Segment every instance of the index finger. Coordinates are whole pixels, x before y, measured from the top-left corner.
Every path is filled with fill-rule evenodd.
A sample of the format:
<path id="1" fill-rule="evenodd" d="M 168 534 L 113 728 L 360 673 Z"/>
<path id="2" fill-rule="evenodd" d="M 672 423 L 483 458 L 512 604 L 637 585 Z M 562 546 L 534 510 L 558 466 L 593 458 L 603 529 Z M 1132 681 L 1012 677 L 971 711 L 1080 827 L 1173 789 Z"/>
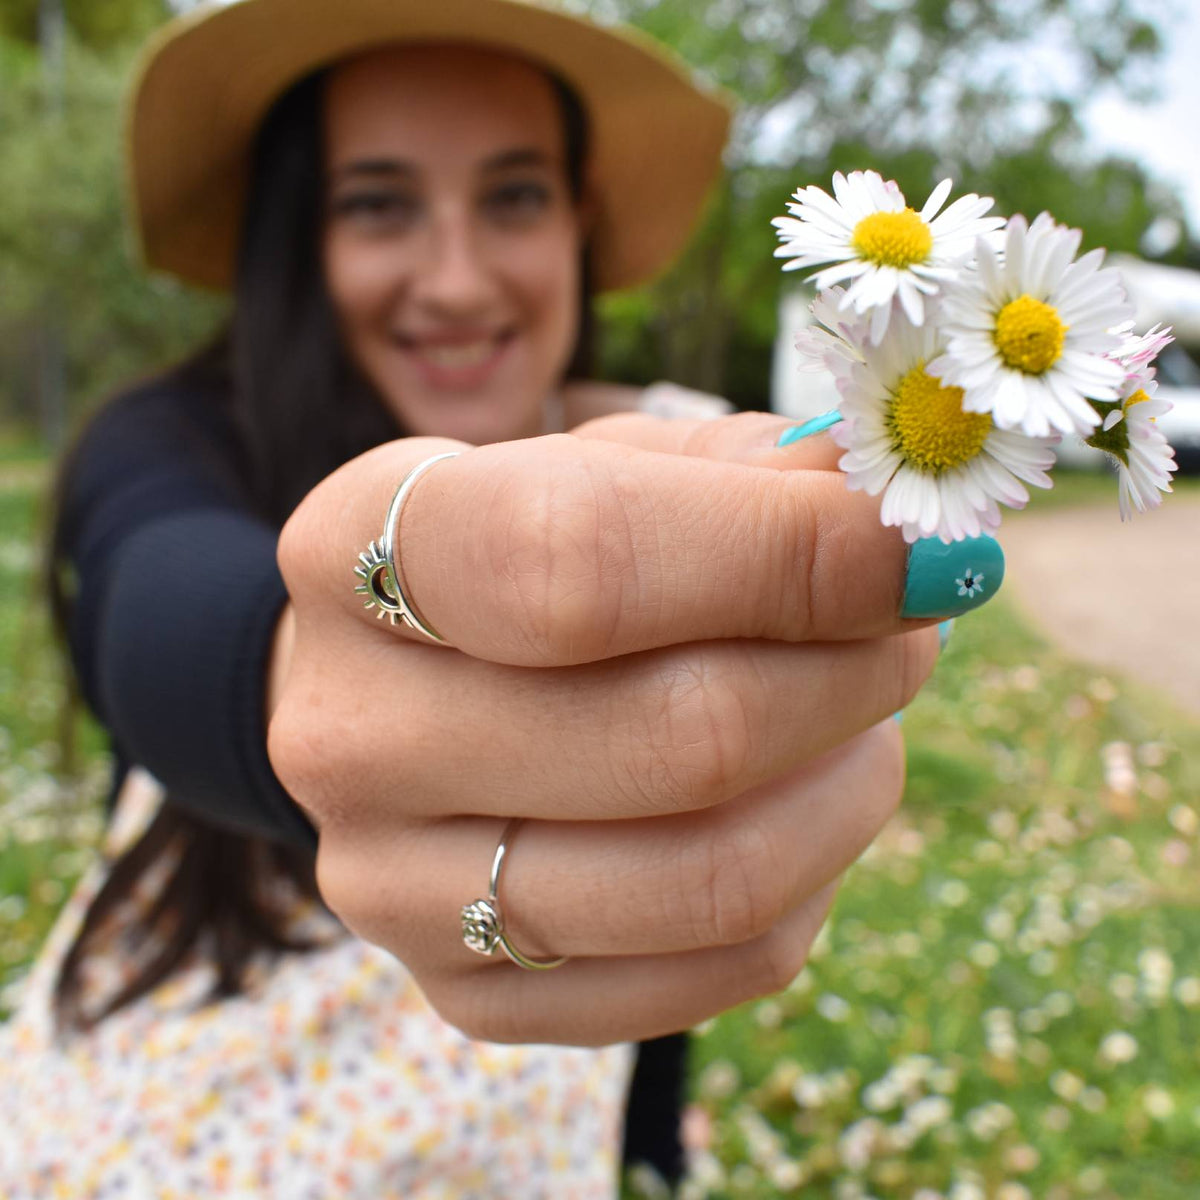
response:
<path id="1" fill-rule="evenodd" d="M 898 530 L 881 526 L 877 500 L 847 490 L 843 476 L 833 471 L 782 471 L 638 449 L 614 443 L 554 435 L 475 448 L 437 464 L 419 480 L 398 520 L 397 555 L 411 597 L 425 617 L 454 647 L 476 657 L 513 665 L 556 666 L 600 660 L 667 645 L 722 638 L 830 641 L 889 635 L 923 620 L 954 616 L 989 599 L 1003 576 L 1003 554 L 991 537 L 955 543 L 922 542 L 910 553 Z M 349 579 L 355 551 L 377 537 L 387 505 L 404 473 L 447 444 L 434 439 L 410 439 L 376 449 L 320 486 L 334 491 L 321 510 L 337 514 L 331 526 L 306 532 L 324 547 L 344 546 L 346 562 L 325 550 L 318 559 L 325 578 L 318 590 L 341 607 L 362 614 Z"/>

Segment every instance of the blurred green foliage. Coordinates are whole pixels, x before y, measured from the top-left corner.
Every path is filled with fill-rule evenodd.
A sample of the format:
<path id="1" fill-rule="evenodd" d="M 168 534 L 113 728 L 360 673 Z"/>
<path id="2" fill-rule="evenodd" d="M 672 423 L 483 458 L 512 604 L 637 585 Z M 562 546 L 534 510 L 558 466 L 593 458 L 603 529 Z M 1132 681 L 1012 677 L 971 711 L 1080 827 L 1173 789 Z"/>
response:
<path id="1" fill-rule="evenodd" d="M 45 20 L 49 11 L 60 13 L 72 35 L 84 45 L 102 49 L 127 43 L 150 32 L 172 13 L 166 0 L 54 0 L 0 0 L 0 35 L 35 47 L 45 35 Z"/>
<path id="2" fill-rule="evenodd" d="M 876 168 L 898 181 L 917 205 L 943 174 L 997 198 L 998 211 L 1032 214 L 1049 207 L 1059 220 L 1084 228 L 1087 242 L 1136 253 L 1141 235 L 1156 216 L 1182 214 L 1178 198 L 1153 184 L 1135 164 L 1091 157 L 1076 117 L 1088 95 L 1109 82 L 1136 96 L 1160 48 L 1159 32 L 1139 18 L 1134 0 L 835 0 L 573 0 L 572 6 L 600 20 L 627 20 L 676 48 L 703 76 L 727 88 L 741 104 L 725 177 L 689 250 L 670 273 L 651 287 L 605 300 L 602 369 L 608 378 L 642 383 L 661 376 L 727 395 L 744 407 L 766 407 L 781 275 L 770 222 L 798 186 L 827 183 L 834 169 Z M 133 262 L 122 215 L 121 102 L 137 43 L 169 8 L 163 0 L 0 0 L 0 375 L 0 420 L 58 433 L 63 407 L 74 417 L 124 380 L 152 370 L 198 343 L 221 319 L 223 304 L 163 278 L 147 279 Z M 61 55 L 47 42 L 38 9 L 60 11 L 66 26 Z"/>
<path id="3" fill-rule="evenodd" d="M 92 50 L 74 38 L 66 43 L 59 104 L 47 95 L 60 81 L 49 79 L 36 49 L 14 40 L 0 39 L 0 175 L 5 185 L 0 190 L 0 423 L 33 426 L 49 437 L 54 434 L 55 389 L 64 390 L 68 408 L 76 414 L 119 383 L 167 363 L 212 331 L 224 306 L 163 277 L 149 278 L 136 267 L 124 222 L 120 151 L 121 101 L 132 55 L 128 47 Z"/>
<path id="4" fill-rule="evenodd" d="M 677 268 L 638 302 L 620 298 L 609 311 L 621 323 L 640 311 L 653 317 L 625 332 L 609 370 L 647 373 L 653 364 L 680 382 L 725 394 L 744 407 L 766 407 L 769 353 L 782 278 L 769 220 L 783 212 L 790 193 L 811 183 L 827 188 L 833 171 L 873 168 L 898 181 L 915 208 L 947 174 L 965 189 L 994 196 L 1001 214 L 1051 210 L 1059 221 L 1084 229 L 1086 245 L 1138 253 L 1141 235 L 1158 215 L 1182 216 L 1180 201 L 1131 162 L 1094 156 L 1077 119 L 1085 100 L 1106 83 L 1121 88 L 1134 99 L 1143 98 L 1162 40 L 1134 0 L 1008 0 L 1002 3 L 940 0 L 575 0 L 574 9 L 635 24 L 671 46 L 740 100 L 740 112 L 728 157 L 729 171 L 701 233 Z"/>

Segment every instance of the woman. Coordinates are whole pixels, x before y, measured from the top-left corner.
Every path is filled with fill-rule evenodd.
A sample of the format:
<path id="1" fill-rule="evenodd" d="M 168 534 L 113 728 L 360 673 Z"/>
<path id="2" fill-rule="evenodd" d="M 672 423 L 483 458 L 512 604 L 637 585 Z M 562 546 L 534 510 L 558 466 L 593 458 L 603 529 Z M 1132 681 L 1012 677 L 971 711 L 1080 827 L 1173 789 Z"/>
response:
<path id="1" fill-rule="evenodd" d="M 800 969 L 837 882 L 899 800 L 903 756 L 891 714 L 913 695 L 937 655 L 931 621 L 963 605 L 949 580 L 994 543 L 906 550 L 869 502 L 845 492 L 822 437 L 778 444 L 787 424 L 767 416 L 666 422 L 631 411 L 664 399 L 586 383 L 592 290 L 647 278 L 677 249 L 717 166 L 725 112 L 644 42 L 514 0 L 379 5 L 375 0 L 248 0 L 169 27 L 143 70 L 130 127 L 137 225 L 149 262 L 201 282 L 235 285 L 229 336 L 178 370 L 116 400 L 94 421 L 65 472 L 57 540 L 69 637 L 86 695 L 112 733 L 119 764 L 148 770 L 168 791 L 137 806 L 145 773 L 125 774 L 114 836 L 123 853 L 85 884 L 47 949 L 8 1042 L 0 1182 L 7 1194 L 537 1196 L 611 1195 L 632 1056 L 624 1042 L 669 1034 L 785 983 Z M 678 1169 L 672 1118 L 650 1103 L 661 1042 L 645 1053 L 630 1099 L 626 1154 Z"/>

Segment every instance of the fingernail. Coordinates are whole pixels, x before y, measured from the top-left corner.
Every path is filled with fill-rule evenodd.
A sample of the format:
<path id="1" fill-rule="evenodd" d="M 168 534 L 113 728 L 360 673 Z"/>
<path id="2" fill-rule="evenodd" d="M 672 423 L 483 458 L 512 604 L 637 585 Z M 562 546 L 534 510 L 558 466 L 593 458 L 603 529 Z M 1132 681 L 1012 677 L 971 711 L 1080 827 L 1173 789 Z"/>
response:
<path id="1" fill-rule="evenodd" d="M 983 536 L 945 544 L 935 537 L 918 540 L 910 546 L 902 617 L 955 617 L 980 606 L 998 591 L 1004 576 L 1004 555 L 999 543 L 991 537 Z"/>
<path id="2" fill-rule="evenodd" d="M 802 424 L 791 427 L 785 430 L 776 443 L 778 447 L 787 446 L 808 436 L 822 432 L 843 420 L 841 413 L 835 409 L 817 416 Z"/>

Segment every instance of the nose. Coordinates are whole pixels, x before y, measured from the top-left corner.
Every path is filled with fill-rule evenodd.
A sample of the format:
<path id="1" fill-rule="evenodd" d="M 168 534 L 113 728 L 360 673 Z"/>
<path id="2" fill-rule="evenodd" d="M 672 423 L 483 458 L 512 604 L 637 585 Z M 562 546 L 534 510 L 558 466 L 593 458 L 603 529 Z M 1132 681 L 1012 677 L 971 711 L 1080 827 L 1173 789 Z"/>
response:
<path id="1" fill-rule="evenodd" d="M 413 279 L 414 298 L 430 310 L 442 316 L 461 319 L 483 316 L 495 300 L 496 286 L 487 265 L 484 249 L 473 227 L 469 213 L 457 207 L 439 212 L 428 228 L 425 252 Z"/>

